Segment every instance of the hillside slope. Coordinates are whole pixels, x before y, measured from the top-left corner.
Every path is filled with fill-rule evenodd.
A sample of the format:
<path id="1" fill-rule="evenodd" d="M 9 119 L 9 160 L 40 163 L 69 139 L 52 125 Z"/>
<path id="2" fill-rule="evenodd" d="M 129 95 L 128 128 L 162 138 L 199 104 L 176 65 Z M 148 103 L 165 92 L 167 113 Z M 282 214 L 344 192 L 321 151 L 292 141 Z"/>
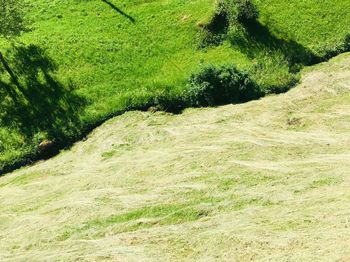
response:
<path id="1" fill-rule="evenodd" d="M 349 49 L 350 17 L 348 0 L 319 0 L 299 1 L 258 0 L 251 2 L 259 15 L 245 23 L 236 21 L 237 8 L 219 8 L 218 3 L 232 3 L 240 1 L 214 0 L 146 0 L 117 0 L 62 1 L 26 0 L 28 7 L 27 13 L 28 29 L 18 40 L 21 44 L 13 46 L 0 40 L 0 47 L 18 79 L 19 85 L 15 84 L 0 66 L 0 174 L 27 163 L 39 156 L 45 156 L 52 152 L 41 150 L 40 143 L 51 142 L 54 151 L 80 139 L 87 132 L 107 119 L 133 109 L 146 109 L 152 106 L 158 106 L 165 110 L 174 111 L 185 107 L 204 104 L 195 95 L 202 90 L 194 89 L 194 99 L 188 101 L 186 93 L 193 90 L 189 78 L 209 66 L 215 68 L 224 65 L 235 68 L 247 74 L 258 85 L 259 95 L 285 91 L 296 83 L 298 72 L 302 66 L 321 61 Z M 221 95 L 222 90 L 216 90 Z"/>
<path id="2" fill-rule="evenodd" d="M 241 105 L 229 105 L 216 108 L 190 109 L 179 115 L 163 113 L 130 112 L 110 120 L 94 131 L 86 141 L 77 143 L 70 151 L 63 152 L 55 158 L 15 172 L 0 178 L 0 261 L 218 261 L 346 261 L 350 259 L 349 225 L 350 195 L 350 54 L 344 54 L 328 62 L 302 71 L 302 83 L 285 94 L 268 97 Z"/>

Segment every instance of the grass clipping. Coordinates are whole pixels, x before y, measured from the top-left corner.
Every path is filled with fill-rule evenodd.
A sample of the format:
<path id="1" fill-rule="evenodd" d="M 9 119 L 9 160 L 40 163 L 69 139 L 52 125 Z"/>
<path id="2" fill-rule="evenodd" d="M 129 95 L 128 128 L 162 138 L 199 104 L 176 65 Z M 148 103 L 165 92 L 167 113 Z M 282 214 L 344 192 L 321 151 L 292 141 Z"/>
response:
<path id="1" fill-rule="evenodd" d="M 110 120 L 94 131 L 86 141 L 77 143 L 73 148 L 52 159 L 18 171 L 0 178 L 0 261 L 7 261 L 63 261 L 196 261 L 201 260 L 224 261 L 282 261 L 286 260 L 299 261 L 346 261 L 350 258 L 348 237 L 350 229 L 349 218 L 350 154 L 349 150 L 350 116 L 350 54 L 344 54 L 328 62 L 303 71 L 300 85 L 285 94 L 267 97 L 246 104 L 187 110 L 182 115 L 171 115 L 166 113 L 130 112 Z"/>

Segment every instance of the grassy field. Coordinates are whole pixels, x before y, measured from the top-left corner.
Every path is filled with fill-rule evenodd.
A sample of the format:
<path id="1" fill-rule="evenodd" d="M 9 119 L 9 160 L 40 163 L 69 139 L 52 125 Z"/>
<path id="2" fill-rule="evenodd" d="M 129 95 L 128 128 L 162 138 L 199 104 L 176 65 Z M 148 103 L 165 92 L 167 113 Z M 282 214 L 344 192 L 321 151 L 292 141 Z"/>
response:
<path id="1" fill-rule="evenodd" d="M 346 261 L 350 259 L 349 225 L 350 173 L 350 54 L 344 54 L 328 62 L 303 70 L 300 84 L 289 92 L 239 105 L 228 105 L 215 108 L 189 109 L 177 116 L 161 112 L 130 112 L 110 120 L 94 131 L 88 138 L 52 159 L 20 170 L 0 178 L 0 261 L 253 261 Z"/>
<path id="2" fill-rule="evenodd" d="M 132 109 L 145 109 L 154 105 L 170 110 L 193 105 L 186 102 L 186 92 L 191 89 L 188 78 L 208 66 L 218 67 L 224 64 L 237 67 L 241 71 L 247 72 L 249 77 L 256 82 L 262 94 L 287 90 L 294 82 L 301 66 L 327 58 L 346 49 L 345 41 L 349 31 L 350 17 L 347 0 L 327 1 L 305 1 L 293 0 L 289 1 L 259 0 L 254 2 L 260 14 L 258 19 L 237 27 L 230 25 L 229 29 L 224 20 L 212 27 L 217 15 L 217 6 L 214 0 L 129 1 L 105 1 L 101 0 L 81 1 L 61 1 L 27 0 L 29 29 L 19 40 L 22 44 L 11 45 L 0 42 L 1 49 L 6 51 L 6 57 L 13 70 L 17 74 L 21 87 L 15 87 L 0 67 L 0 169 L 0 173 L 21 163 L 27 162 L 40 152 L 39 145 L 43 142 L 51 141 L 55 147 L 61 147 L 76 141 L 87 131 L 110 117 Z"/>

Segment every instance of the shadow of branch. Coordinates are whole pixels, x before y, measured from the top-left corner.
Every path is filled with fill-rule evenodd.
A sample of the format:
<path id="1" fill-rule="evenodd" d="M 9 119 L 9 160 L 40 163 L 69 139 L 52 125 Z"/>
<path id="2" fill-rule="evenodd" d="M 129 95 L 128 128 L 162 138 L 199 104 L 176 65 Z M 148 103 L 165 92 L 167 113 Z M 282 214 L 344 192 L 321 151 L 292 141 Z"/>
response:
<path id="1" fill-rule="evenodd" d="M 114 4 L 107 0 L 100 0 L 105 3 L 109 6 L 114 10 L 128 19 L 133 23 L 135 23 L 136 22 L 134 18 L 129 15 L 116 6 Z"/>

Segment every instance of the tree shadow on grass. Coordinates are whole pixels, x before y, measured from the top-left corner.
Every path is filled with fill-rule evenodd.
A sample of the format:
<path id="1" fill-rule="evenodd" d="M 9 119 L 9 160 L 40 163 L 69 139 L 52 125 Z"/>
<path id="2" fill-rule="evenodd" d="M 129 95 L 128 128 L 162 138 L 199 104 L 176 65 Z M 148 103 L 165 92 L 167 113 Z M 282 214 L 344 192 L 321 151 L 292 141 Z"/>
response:
<path id="1" fill-rule="evenodd" d="M 236 5 L 237 11 L 237 15 L 231 14 L 232 10 L 226 7 L 217 9 L 219 10 L 208 24 L 204 26 L 204 37 L 200 47 L 206 47 L 212 45 L 220 45 L 224 40 L 228 40 L 232 45 L 236 47 L 250 59 L 264 59 L 268 57 L 278 59 L 283 59 L 288 65 L 291 73 L 299 71 L 301 65 L 311 65 L 322 61 L 322 58 L 317 56 L 309 49 L 294 40 L 277 36 L 259 21 L 259 12 L 252 2 L 248 1 L 239 1 Z"/>
<path id="2" fill-rule="evenodd" d="M 59 140 L 78 133 L 80 126 L 79 112 L 83 110 L 85 102 L 82 98 L 75 94 L 73 85 L 71 84 L 67 87 L 62 84 L 55 78 L 54 73 L 58 69 L 54 62 L 45 53 L 42 49 L 34 45 L 16 47 L 6 56 L 9 57 L 9 64 L 16 77 L 18 82 L 14 83 L 13 79 L 9 78 L 3 68 L 0 68 L 0 94 L 1 98 L 0 103 L 0 122 L 1 126 L 13 127 L 19 130 L 28 139 L 32 139 L 38 132 L 45 132 L 50 139 L 55 139 Z"/>
<path id="3" fill-rule="evenodd" d="M 315 55 L 312 51 L 293 40 L 279 38 L 272 33 L 268 28 L 257 20 L 249 20 L 242 24 L 243 30 L 239 30 L 236 32 L 230 32 L 229 39 L 232 44 L 239 47 L 242 52 L 246 54 L 249 58 L 253 59 L 257 57 L 262 53 L 267 54 L 277 53 L 282 54 L 285 59 L 288 63 L 291 71 L 295 71 L 292 69 L 297 65 L 311 65 L 320 62 L 321 58 Z"/>

